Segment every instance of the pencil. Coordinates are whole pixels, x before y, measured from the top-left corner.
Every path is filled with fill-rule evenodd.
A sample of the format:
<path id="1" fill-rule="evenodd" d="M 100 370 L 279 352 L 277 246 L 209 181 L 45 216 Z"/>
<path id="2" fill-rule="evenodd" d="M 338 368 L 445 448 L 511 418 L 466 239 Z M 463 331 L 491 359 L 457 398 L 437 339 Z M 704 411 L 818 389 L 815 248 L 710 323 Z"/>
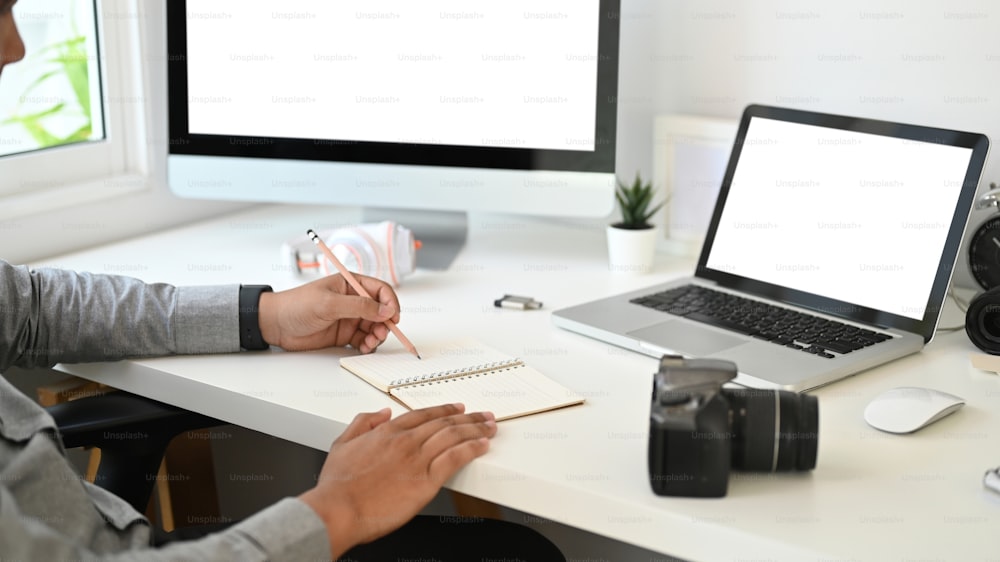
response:
<path id="1" fill-rule="evenodd" d="M 316 233 L 311 228 L 306 232 L 309 237 L 323 252 L 338 270 L 356 292 L 359 295 L 368 298 L 372 298 L 369 294 L 349 270 L 345 267 Z M 419 359 L 421 358 L 415 347 L 410 341 L 391 320 L 385 320 L 384 322 L 389 329 L 399 340 L 405 347 Z"/>

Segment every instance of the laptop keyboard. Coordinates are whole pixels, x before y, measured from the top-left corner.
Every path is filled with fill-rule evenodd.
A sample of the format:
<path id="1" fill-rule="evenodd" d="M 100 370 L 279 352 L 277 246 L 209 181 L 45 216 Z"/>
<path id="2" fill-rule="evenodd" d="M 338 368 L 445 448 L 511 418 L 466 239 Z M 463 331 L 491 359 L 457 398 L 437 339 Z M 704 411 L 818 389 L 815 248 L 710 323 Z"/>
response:
<path id="1" fill-rule="evenodd" d="M 686 285 L 672 289 L 636 298 L 630 302 L 761 339 L 826 358 L 832 358 L 891 339 L 889 335 L 757 301 L 696 285 Z"/>

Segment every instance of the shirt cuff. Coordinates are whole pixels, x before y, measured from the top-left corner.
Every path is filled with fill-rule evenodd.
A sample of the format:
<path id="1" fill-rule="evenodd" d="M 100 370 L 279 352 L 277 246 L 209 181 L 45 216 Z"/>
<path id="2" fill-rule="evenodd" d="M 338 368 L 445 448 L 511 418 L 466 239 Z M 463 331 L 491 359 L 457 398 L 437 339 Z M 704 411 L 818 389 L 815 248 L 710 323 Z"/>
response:
<path id="1" fill-rule="evenodd" d="M 330 539 L 325 526 L 316 512 L 302 501 L 295 498 L 286 498 L 234 526 L 231 530 L 247 536 L 265 552 L 268 560 L 331 560 Z"/>
<path id="2" fill-rule="evenodd" d="M 174 319 L 176 350 L 177 354 L 196 354 L 236 352 L 240 350 L 238 309 L 239 285 L 227 285 L 223 286 L 200 286 L 178 287 L 177 307 Z"/>

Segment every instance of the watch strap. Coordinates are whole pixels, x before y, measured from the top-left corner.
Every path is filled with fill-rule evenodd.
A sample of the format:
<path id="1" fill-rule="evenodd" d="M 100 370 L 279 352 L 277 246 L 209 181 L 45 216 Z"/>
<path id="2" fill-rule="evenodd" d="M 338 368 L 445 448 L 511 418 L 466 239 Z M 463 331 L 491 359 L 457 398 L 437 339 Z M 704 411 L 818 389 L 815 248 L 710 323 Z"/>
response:
<path id="1" fill-rule="evenodd" d="M 272 287 L 265 285 L 241 285 L 239 292 L 239 317 L 240 347 L 246 350 L 263 350 L 268 348 L 269 344 L 265 342 L 260 331 L 259 316 L 259 303 L 261 294 L 265 292 L 273 292 Z"/>

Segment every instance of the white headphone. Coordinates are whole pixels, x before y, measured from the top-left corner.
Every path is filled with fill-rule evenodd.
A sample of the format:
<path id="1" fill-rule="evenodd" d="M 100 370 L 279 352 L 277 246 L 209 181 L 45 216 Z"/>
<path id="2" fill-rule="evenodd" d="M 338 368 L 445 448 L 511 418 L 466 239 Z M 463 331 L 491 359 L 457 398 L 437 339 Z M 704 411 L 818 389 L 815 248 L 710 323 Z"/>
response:
<path id="1" fill-rule="evenodd" d="M 392 221 L 384 221 L 379 223 L 366 223 L 353 226 L 317 231 L 319 236 L 348 270 L 380 279 L 394 286 L 399 286 L 402 279 L 415 271 L 416 250 L 420 248 L 420 242 L 414 239 L 412 231 Z M 336 273 L 336 269 L 307 236 L 303 235 L 282 244 L 282 255 L 297 273 L 304 275 L 326 275 Z"/>

